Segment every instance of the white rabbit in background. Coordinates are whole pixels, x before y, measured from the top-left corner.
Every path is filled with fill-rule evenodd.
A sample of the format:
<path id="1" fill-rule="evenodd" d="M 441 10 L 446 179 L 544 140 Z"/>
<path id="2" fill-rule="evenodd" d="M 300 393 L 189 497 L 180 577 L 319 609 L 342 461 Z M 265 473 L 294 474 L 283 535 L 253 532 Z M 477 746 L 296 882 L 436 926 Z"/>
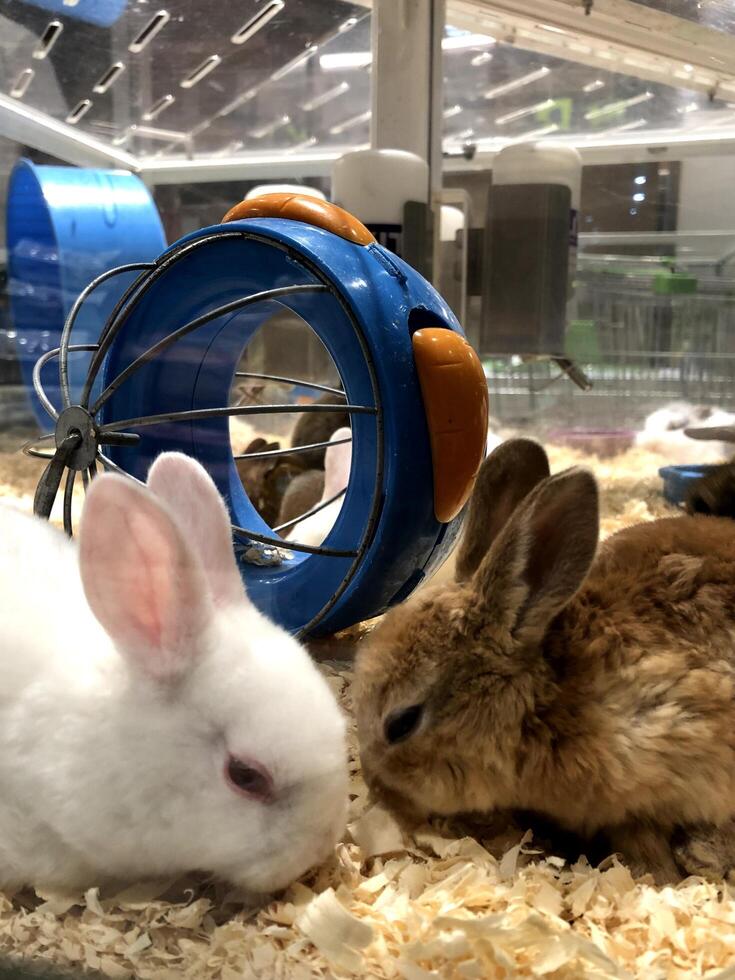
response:
<path id="1" fill-rule="evenodd" d="M 344 499 L 344 495 L 297 524 L 287 533 L 287 538 L 299 543 L 316 546 L 322 543 L 333 526 L 339 514 Z M 324 488 L 320 503 L 327 501 L 345 489 L 348 485 L 351 466 L 352 442 L 345 442 L 337 445 L 331 445 L 326 449 L 325 462 Z M 335 431 L 330 438 L 330 444 L 351 437 L 351 430 L 348 426 Z"/>
<path id="2" fill-rule="evenodd" d="M 636 446 L 666 456 L 670 465 L 714 463 L 729 459 L 733 453 L 732 445 L 718 440 L 708 441 L 695 440 L 685 434 L 685 428 L 725 426 L 735 424 L 735 415 L 716 409 L 684 403 L 671 403 L 651 413 L 646 419 L 642 430 L 637 433 L 635 441 Z"/>
<path id="3" fill-rule="evenodd" d="M 163 454 L 152 467 L 148 489 L 120 476 L 102 475 L 92 483 L 82 514 L 78 548 L 44 521 L 0 507 L 0 886 L 36 885 L 78 887 L 198 871 L 211 873 L 257 894 L 284 886 L 329 853 L 343 828 L 347 801 L 345 723 L 333 696 L 301 645 L 256 610 L 246 596 L 233 553 L 229 516 L 215 485 L 200 465 L 180 454 Z"/>

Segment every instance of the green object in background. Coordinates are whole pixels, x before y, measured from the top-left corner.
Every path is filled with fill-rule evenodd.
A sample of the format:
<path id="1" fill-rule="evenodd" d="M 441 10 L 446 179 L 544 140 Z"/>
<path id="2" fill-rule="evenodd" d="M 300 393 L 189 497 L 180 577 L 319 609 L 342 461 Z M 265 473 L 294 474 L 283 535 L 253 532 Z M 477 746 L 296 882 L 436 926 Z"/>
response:
<path id="1" fill-rule="evenodd" d="M 601 358 L 595 320 L 573 320 L 568 323 L 565 338 L 566 355 L 578 363 L 587 364 L 599 362 Z"/>
<path id="2" fill-rule="evenodd" d="M 698 282 L 696 277 L 685 273 L 663 272 L 657 272 L 654 277 L 653 288 L 654 295 L 690 295 L 697 293 Z"/>

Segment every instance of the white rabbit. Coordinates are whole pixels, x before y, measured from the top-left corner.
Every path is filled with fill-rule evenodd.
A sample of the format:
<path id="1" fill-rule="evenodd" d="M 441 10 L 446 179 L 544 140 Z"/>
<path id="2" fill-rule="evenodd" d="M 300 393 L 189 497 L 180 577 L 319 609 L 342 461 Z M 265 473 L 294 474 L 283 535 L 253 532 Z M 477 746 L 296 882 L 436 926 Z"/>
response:
<path id="1" fill-rule="evenodd" d="M 164 454 L 152 466 L 148 489 L 120 476 L 102 475 L 92 483 L 82 514 L 78 548 L 47 523 L 6 508 L 0 509 L 0 888 L 25 884 L 77 887 L 197 871 L 209 872 L 257 894 L 280 888 L 328 855 L 344 825 L 347 797 L 345 722 L 332 694 L 301 645 L 257 611 L 246 597 L 233 553 L 229 520 L 223 500 L 201 465 L 179 454 Z"/>
<path id="2" fill-rule="evenodd" d="M 720 441 L 698 441 L 687 436 L 684 430 L 690 427 L 710 427 L 732 425 L 735 421 L 735 416 L 723 411 L 686 403 L 671 403 L 651 413 L 646 419 L 642 430 L 636 433 L 635 446 L 666 456 L 670 465 L 700 464 L 722 462 L 732 455 L 732 446 Z"/>
<path id="3" fill-rule="evenodd" d="M 344 499 L 343 495 L 328 505 L 297 524 L 288 532 L 287 537 L 296 542 L 313 546 L 319 546 L 328 535 L 338 516 Z M 325 451 L 325 465 L 324 488 L 320 503 L 323 503 L 344 490 L 348 485 L 351 466 L 352 442 L 346 442 L 338 445 L 330 445 Z M 348 426 L 336 430 L 330 438 L 330 443 L 351 437 L 351 431 Z"/>

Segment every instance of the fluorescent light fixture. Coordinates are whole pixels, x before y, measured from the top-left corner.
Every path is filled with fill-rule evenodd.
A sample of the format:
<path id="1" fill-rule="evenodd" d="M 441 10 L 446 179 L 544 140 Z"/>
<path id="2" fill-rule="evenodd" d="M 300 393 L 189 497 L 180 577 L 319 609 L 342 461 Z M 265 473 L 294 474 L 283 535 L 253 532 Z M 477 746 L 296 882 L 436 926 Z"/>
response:
<path id="1" fill-rule="evenodd" d="M 290 147 L 284 149 L 284 153 L 294 153 L 306 150 L 316 145 L 318 141 L 316 137 L 312 136 Z"/>
<path id="2" fill-rule="evenodd" d="M 238 45 L 243 44 L 266 25 L 269 21 L 279 13 L 285 5 L 284 0 L 271 0 L 262 9 L 245 23 L 231 37 L 231 42 Z"/>
<path id="3" fill-rule="evenodd" d="M 142 116 L 143 121 L 148 122 L 152 121 L 158 116 L 167 108 L 174 103 L 175 97 L 171 94 L 167 94 L 155 101 L 150 107 Z"/>
<path id="4" fill-rule="evenodd" d="M 531 130 L 524 133 L 517 138 L 520 140 L 530 140 L 553 134 L 559 130 L 559 124 L 549 124 L 549 125 Z"/>
<path id="5" fill-rule="evenodd" d="M 331 135 L 339 135 L 348 130 L 359 126 L 369 121 L 371 117 L 371 111 L 369 110 L 349 118 L 338 124 L 331 127 L 329 131 Z"/>
<path id="6" fill-rule="evenodd" d="M 26 68 L 19 73 L 14 82 L 10 90 L 10 95 L 14 98 L 19 99 L 23 97 L 35 75 L 35 71 L 31 68 Z"/>
<path id="7" fill-rule="evenodd" d="M 180 87 L 186 89 L 192 88 L 200 82 L 223 61 L 220 55 L 212 55 L 205 59 L 180 82 Z"/>
<path id="8" fill-rule="evenodd" d="M 483 51 L 472 58 L 470 64 L 475 67 L 481 66 L 481 65 L 489 63 L 493 59 L 493 55 L 487 51 Z"/>
<path id="9" fill-rule="evenodd" d="M 681 114 L 687 114 L 694 111 L 698 110 L 698 104 L 695 102 L 690 102 L 685 105 L 678 108 L 677 111 Z"/>
<path id="10" fill-rule="evenodd" d="M 185 132 L 164 129 L 137 125 L 130 125 L 129 130 L 130 134 L 158 141 L 165 142 L 169 141 L 180 142 L 187 138 L 187 133 Z"/>
<path id="11" fill-rule="evenodd" d="M 463 111 L 463 106 L 456 104 L 447 108 L 443 112 L 443 118 L 447 119 L 455 116 L 459 114 Z"/>
<path id="12" fill-rule="evenodd" d="M 638 129 L 646 125 L 646 120 L 641 118 L 604 131 L 604 135 L 612 135 Z"/>
<path id="13" fill-rule="evenodd" d="M 291 119 L 288 115 L 282 115 L 271 122 L 251 129 L 249 134 L 256 139 L 261 139 L 273 133 L 280 128 L 290 123 Z"/>
<path id="14" fill-rule="evenodd" d="M 500 116 L 495 119 L 495 124 L 501 126 L 533 114 L 552 108 L 555 104 L 555 100 L 551 99 L 547 99 Z"/>
<path id="15" fill-rule="evenodd" d="M 238 108 L 254 98 L 261 86 L 256 86 L 239 95 L 228 103 L 217 112 L 215 118 L 220 118 L 225 117 L 230 114 Z"/>
<path id="16" fill-rule="evenodd" d="M 372 61 L 372 55 L 370 51 L 360 51 L 358 52 L 350 52 L 330 53 L 321 55 L 319 60 L 320 66 L 324 71 L 338 71 L 364 68 L 370 65 Z"/>
<path id="17" fill-rule="evenodd" d="M 646 200 L 646 194 L 643 192 L 638 192 L 632 195 L 633 202 L 640 203 Z"/>
<path id="18" fill-rule="evenodd" d="M 446 138 L 447 140 L 464 142 L 470 139 L 474 136 L 474 129 L 470 127 L 464 129 L 447 135 Z"/>
<path id="19" fill-rule="evenodd" d="M 605 87 L 605 82 L 599 79 L 597 79 L 583 86 L 583 92 L 587 93 L 591 93 Z"/>
<path id="20" fill-rule="evenodd" d="M 552 70 L 545 66 L 509 82 L 493 87 L 484 93 L 484 98 L 490 100 L 494 99 L 546 77 Z"/>
<path id="21" fill-rule="evenodd" d="M 308 112 L 321 107 L 332 101 L 348 91 L 350 87 L 348 83 L 344 81 L 329 89 L 320 95 L 306 101 L 301 106 L 302 110 Z"/>
<path id="22" fill-rule="evenodd" d="M 316 53 L 318 46 L 314 44 L 310 46 L 302 53 L 271 74 L 270 80 L 274 81 L 278 81 L 294 70 L 302 66 Z"/>
<path id="23" fill-rule="evenodd" d="M 585 120 L 593 120 L 607 115 L 616 113 L 651 100 L 655 97 L 652 92 L 648 91 L 637 96 L 622 100 L 615 101 L 590 110 L 584 116 Z"/>
<path id="24" fill-rule="evenodd" d="M 634 178 L 634 183 L 639 186 L 645 185 L 647 182 L 647 177 L 644 175 L 639 175 Z"/>
<path id="25" fill-rule="evenodd" d="M 569 34 L 566 30 L 559 28 L 555 26 L 544 24 L 540 24 L 539 27 L 543 30 L 547 32 L 566 36 Z"/>
<path id="26" fill-rule="evenodd" d="M 443 38 L 441 44 L 443 51 L 457 51 L 473 49 L 490 46 L 496 44 L 496 39 L 488 35 L 469 33 L 458 34 Z"/>
<path id="27" fill-rule="evenodd" d="M 338 34 L 342 34 L 352 29 L 358 22 L 358 17 L 350 17 L 341 24 L 338 29 Z"/>
<path id="28" fill-rule="evenodd" d="M 231 156 L 243 149 L 245 143 L 241 140 L 233 140 L 221 149 L 212 153 L 212 157 L 222 157 Z"/>

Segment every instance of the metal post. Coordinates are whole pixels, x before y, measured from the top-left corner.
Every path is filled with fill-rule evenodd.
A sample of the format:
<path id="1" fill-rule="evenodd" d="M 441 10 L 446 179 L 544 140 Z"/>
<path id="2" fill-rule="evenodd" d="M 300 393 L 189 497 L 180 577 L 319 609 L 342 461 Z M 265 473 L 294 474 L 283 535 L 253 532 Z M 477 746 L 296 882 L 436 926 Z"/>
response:
<path id="1" fill-rule="evenodd" d="M 435 212 L 434 257 L 433 268 L 438 271 L 439 223 L 439 197 L 442 181 L 442 39 L 445 21 L 445 0 L 374 0 L 372 8 L 372 99 L 371 144 L 375 149 L 401 149 L 420 156 L 429 163 L 429 199 Z"/>

